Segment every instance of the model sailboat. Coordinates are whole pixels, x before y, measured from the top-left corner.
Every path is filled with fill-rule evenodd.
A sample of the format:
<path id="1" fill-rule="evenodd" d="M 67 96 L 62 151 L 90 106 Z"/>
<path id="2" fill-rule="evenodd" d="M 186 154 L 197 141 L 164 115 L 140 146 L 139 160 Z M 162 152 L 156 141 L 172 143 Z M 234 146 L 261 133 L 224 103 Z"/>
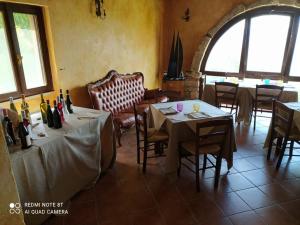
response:
<path id="1" fill-rule="evenodd" d="M 169 62 L 168 69 L 167 73 L 164 78 L 166 80 L 179 80 L 183 79 L 182 67 L 183 63 L 183 52 L 182 43 L 178 32 L 176 39 L 176 44 L 175 41 L 175 33 L 174 33 L 172 42 L 172 46 L 171 48 Z"/>

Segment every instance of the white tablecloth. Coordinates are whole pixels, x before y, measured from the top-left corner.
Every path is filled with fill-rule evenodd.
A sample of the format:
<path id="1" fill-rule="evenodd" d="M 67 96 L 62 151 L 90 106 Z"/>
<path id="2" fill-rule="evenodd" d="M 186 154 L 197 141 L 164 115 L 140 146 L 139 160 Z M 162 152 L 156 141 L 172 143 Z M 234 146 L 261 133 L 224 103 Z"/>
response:
<path id="1" fill-rule="evenodd" d="M 102 170 L 108 169 L 115 157 L 115 147 L 111 114 L 107 112 L 75 107 L 74 108 L 74 114 L 66 115 L 66 120 L 63 124 L 63 128 L 59 129 L 51 129 L 42 124 L 32 130 L 37 130 L 44 129 L 49 137 L 33 141 L 33 146 L 27 150 L 14 152 L 10 154 L 13 169 L 20 197 L 22 203 L 31 202 L 67 202 L 74 194 L 83 189 L 93 185 L 98 179 Z M 25 219 L 28 225 L 39 224 L 50 215 L 25 215 Z M 85 116 L 90 117 L 80 120 L 77 118 L 81 116 Z"/>
<path id="2" fill-rule="evenodd" d="M 227 113 L 209 104 L 199 100 L 189 100 L 187 101 L 182 101 L 183 105 L 183 112 L 172 115 L 165 115 L 158 109 L 163 108 L 172 107 L 175 109 L 178 102 L 160 103 L 151 105 L 150 109 L 154 126 L 157 129 L 164 129 L 168 132 L 169 136 L 168 148 L 166 152 L 167 155 L 166 160 L 166 173 L 175 173 L 177 169 L 178 165 L 178 146 L 179 142 L 189 140 L 194 137 L 196 128 L 196 123 L 200 121 L 213 119 L 214 118 L 221 118 L 231 116 Z M 234 131 L 232 128 L 231 137 L 226 138 L 226 148 L 223 157 L 227 160 L 228 168 L 232 168 L 233 151 L 236 151 L 236 145 L 234 135 Z M 193 104 L 200 104 L 200 112 L 204 112 L 204 113 L 209 115 L 209 117 L 198 119 L 191 119 L 185 114 L 193 112 Z"/>

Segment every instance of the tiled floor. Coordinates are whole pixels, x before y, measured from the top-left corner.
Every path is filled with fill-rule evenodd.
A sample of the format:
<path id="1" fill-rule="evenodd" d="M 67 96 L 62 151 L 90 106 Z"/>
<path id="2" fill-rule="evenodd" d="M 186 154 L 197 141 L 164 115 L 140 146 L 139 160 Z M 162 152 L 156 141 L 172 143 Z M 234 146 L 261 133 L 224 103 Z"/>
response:
<path id="1" fill-rule="evenodd" d="M 234 155 L 234 167 L 227 173 L 226 162 L 223 162 L 219 188 L 216 192 L 213 188 L 213 170 L 207 170 L 201 177 L 201 192 L 197 193 L 195 187 L 195 176 L 186 169 L 182 169 L 181 177 L 175 180 L 166 175 L 163 168 L 164 159 L 151 159 L 147 168 L 147 174 L 143 174 L 140 166 L 136 164 L 134 128 L 123 137 L 123 148 L 118 148 L 117 160 L 115 165 L 97 184 L 93 189 L 81 192 L 72 199 L 70 209 L 70 215 L 63 217 L 53 217 L 43 225 L 241 225 L 291 225 L 300 224 L 300 157 L 284 158 L 283 163 L 279 171 L 275 172 L 274 166 L 277 160 L 266 161 L 266 154 L 262 148 L 266 135 L 269 123 L 268 119 L 260 119 L 257 123 L 257 130 L 253 134 L 253 127 L 248 128 L 236 125 L 236 134 L 238 150 Z"/>

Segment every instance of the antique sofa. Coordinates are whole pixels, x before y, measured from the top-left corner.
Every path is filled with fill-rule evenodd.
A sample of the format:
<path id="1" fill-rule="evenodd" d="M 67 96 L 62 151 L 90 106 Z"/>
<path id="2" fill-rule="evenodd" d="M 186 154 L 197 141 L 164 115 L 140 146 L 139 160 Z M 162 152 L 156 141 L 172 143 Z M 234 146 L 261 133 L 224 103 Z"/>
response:
<path id="1" fill-rule="evenodd" d="M 89 83 L 87 86 L 92 106 L 95 109 L 109 111 L 112 113 L 114 120 L 115 130 L 119 145 L 121 146 L 121 137 L 123 132 L 134 125 L 135 121 L 134 116 L 133 104 L 138 104 L 140 108 L 145 108 L 145 111 L 149 106 L 149 104 L 160 102 L 168 102 L 168 97 L 164 96 L 162 91 L 158 89 L 149 90 L 144 88 L 144 75 L 140 72 L 136 72 L 132 74 L 120 75 L 116 70 L 111 70 L 105 77 L 95 82 Z"/>

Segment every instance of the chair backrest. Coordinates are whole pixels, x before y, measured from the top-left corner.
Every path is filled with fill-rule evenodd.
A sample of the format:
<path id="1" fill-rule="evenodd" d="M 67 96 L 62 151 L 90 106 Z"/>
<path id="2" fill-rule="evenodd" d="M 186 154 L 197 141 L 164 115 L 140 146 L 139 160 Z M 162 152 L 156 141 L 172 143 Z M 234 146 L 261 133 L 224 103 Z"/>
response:
<path id="1" fill-rule="evenodd" d="M 281 102 L 276 100 L 273 100 L 272 109 L 272 125 L 271 123 L 272 129 L 275 129 L 277 127 L 284 132 L 286 138 L 287 137 L 288 137 L 290 133 L 290 131 L 292 127 L 293 118 L 294 114 L 294 110 L 289 108 Z"/>
<path id="2" fill-rule="evenodd" d="M 215 82 L 215 103 L 218 108 L 222 102 L 230 103 L 231 107 L 232 110 L 233 108 L 233 107 L 236 102 L 237 95 L 238 89 L 238 84 L 227 82 Z"/>
<path id="3" fill-rule="evenodd" d="M 215 145 L 216 145 L 220 146 L 221 150 L 224 148 L 225 141 L 227 136 L 231 139 L 232 118 L 223 118 L 221 119 L 215 119 L 203 122 L 201 122 L 197 123 L 196 128 L 196 141 L 197 151 L 199 151 L 199 148 L 204 148 L 208 146 Z"/>
<path id="4" fill-rule="evenodd" d="M 271 85 L 256 85 L 256 89 L 255 100 L 257 102 L 272 103 L 272 99 L 279 100 L 282 94 L 283 90 L 283 86 Z"/>
<path id="5" fill-rule="evenodd" d="M 144 138 L 145 143 L 148 139 L 147 135 L 148 133 L 147 120 L 147 113 L 144 108 L 142 111 L 141 109 L 143 108 L 138 108 L 135 103 L 134 106 L 134 110 L 135 122 L 136 132 L 137 144 L 139 144 L 140 138 L 140 134 L 142 134 Z"/>

